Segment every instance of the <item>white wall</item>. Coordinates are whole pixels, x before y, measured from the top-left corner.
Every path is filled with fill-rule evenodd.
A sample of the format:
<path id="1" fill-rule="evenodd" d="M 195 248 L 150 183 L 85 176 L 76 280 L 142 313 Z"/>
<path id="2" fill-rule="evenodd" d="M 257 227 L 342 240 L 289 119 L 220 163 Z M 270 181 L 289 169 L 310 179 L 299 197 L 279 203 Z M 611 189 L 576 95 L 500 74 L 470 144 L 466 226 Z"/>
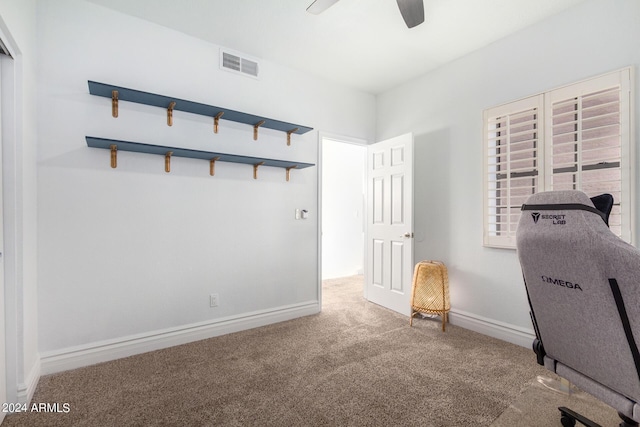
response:
<path id="1" fill-rule="evenodd" d="M 636 67 L 640 61 L 640 3 L 636 0 L 591 0 L 499 41 L 378 97 L 377 139 L 383 139 L 410 131 L 415 133 L 416 167 L 416 253 L 416 259 L 440 259 L 448 265 L 451 285 L 452 321 L 529 346 L 531 341 L 525 335 L 533 334 L 519 265 L 515 251 L 482 248 L 482 111 L 486 108 L 630 65 Z M 640 87 L 636 73 L 636 107 Z M 635 124 L 637 128 L 640 109 L 636 108 Z"/>
<path id="2" fill-rule="evenodd" d="M 170 174 L 165 173 L 163 157 L 120 152 L 117 169 L 110 169 L 108 151 L 86 147 L 85 135 L 181 147 L 317 163 L 317 130 L 372 140 L 375 129 L 375 97 L 337 86 L 263 60 L 259 81 L 218 69 L 218 46 L 79 0 L 40 1 L 38 31 L 40 48 L 38 154 L 39 329 L 44 373 L 97 360 L 82 357 L 104 345 L 113 349 L 112 357 L 129 338 L 146 350 L 145 342 L 158 334 L 168 337 L 207 327 L 298 308 L 294 315 L 318 310 L 318 167 L 291 171 L 291 181 L 286 183 L 284 169 L 260 167 L 258 181 L 252 178 L 252 166 L 218 162 L 215 177 L 210 177 L 208 162 L 174 157 Z M 221 106 L 316 128 L 305 136 L 294 136 L 291 148 L 286 145 L 286 134 L 261 128 L 258 141 L 253 141 L 251 127 L 222 120 L 219 134 L 212 133 L 212 119 L 174 111 L 174 126 L 168 127 L 163 109 L 121 102 L 118 119 L 111 118 L 111 100 L 88 95 L 87 80 L 94 80 Z M 295 221 L 295 208 L 310 210 L 309 221 Z M 219 293 L 219 308 L 209 308 L 209 293 Z"/>
<path id="3" fill-rule="evenodd" d="M 328 138 L 323 138 L 322 143 L 322 278 L 326 279 L 349 276 L 364 273 L 364 180 L 366 153 L 366 146 L 338 141 Z"/>
<path id="4" fill-rule="evenodd" d="M 4 244 L 3 253 L 5 290 L 7 386 L 7 400 L 12 402 L 29 400 L 39 377 L 39 367 L 37 319 L 37 234 L 37 193 L 36 142 L 37 132 L 36 89 L 37 57 L 36 22 L 36 1 L 0 1 L 1 24 L 4 40 L 14 55 L 14 60 L 2 60 L 3 100 L 2 106 L 3 194 L 3 222 Z"/>

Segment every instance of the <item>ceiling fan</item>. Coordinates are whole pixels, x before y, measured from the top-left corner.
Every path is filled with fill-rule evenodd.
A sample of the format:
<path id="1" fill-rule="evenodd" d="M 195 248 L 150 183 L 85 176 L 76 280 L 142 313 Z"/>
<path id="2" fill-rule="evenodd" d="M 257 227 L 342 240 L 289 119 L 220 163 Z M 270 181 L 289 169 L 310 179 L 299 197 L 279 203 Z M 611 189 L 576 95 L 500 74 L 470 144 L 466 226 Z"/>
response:
<path id="1" fill-rule="evenodd" d="M 424 22 L 424 7 L 423 0 L 396 0 L 400 11 L 408 28 L 412 28 Z M 307 8 L 307 12 L 314 14 L 320 14 L 338 1 L 339 0 L 316 0 Z"/>

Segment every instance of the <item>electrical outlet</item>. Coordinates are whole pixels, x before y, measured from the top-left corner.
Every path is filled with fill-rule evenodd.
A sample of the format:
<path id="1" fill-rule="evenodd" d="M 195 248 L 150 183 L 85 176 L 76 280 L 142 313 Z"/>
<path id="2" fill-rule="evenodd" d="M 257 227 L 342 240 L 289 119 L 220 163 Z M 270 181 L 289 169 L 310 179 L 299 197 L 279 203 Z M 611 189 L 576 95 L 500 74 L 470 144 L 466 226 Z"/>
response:
<path id="1" fill-rule="evenodd" d="M 219 304 L 219 295 L 217 294 L 210 294 L 210 307 L 217 307 Z"/>

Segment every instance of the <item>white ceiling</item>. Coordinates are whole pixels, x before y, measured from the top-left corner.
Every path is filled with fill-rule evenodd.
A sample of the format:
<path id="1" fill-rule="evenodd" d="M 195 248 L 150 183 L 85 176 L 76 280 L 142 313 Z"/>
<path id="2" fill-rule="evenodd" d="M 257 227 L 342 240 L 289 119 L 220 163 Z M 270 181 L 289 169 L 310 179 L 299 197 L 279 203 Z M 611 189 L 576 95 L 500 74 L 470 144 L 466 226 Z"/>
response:
<path id="1" fill-rule="evenodd" d="M 304 71 L 358 89 L 375 94 L 380 93 L 491 43 L 501 38 L 584 1 L 580 0 L 424 0 L 426 22 L 412 29 L 407 28 L 400 14 L 395 0 L 341 0 L 320 15 L 308 14 L 306 10 L 311 0 L 89 0 L 94 3 L 165 26 L 260 59 L 264 59 Z"/>

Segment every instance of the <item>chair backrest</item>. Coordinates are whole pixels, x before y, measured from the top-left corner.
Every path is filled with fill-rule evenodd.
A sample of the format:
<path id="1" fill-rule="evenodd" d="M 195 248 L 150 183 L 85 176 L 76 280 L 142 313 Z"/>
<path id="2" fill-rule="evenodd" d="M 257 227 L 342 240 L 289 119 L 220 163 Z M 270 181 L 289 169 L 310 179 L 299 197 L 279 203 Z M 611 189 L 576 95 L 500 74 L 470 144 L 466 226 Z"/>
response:
<path id="1" fill-rule="evenodd" d="M 532 195 L 524 205 L 517 231 L 517 248 L 536 329 L 548 357 L 561 363 L 634 401 L 640 401 L 640 355 L 636 343 L 640 343 L 640 251 L 620 239 L 610 231 L 601 212 L 596 209 L 587 195 L 578 191 L 552 191 Z"/>

